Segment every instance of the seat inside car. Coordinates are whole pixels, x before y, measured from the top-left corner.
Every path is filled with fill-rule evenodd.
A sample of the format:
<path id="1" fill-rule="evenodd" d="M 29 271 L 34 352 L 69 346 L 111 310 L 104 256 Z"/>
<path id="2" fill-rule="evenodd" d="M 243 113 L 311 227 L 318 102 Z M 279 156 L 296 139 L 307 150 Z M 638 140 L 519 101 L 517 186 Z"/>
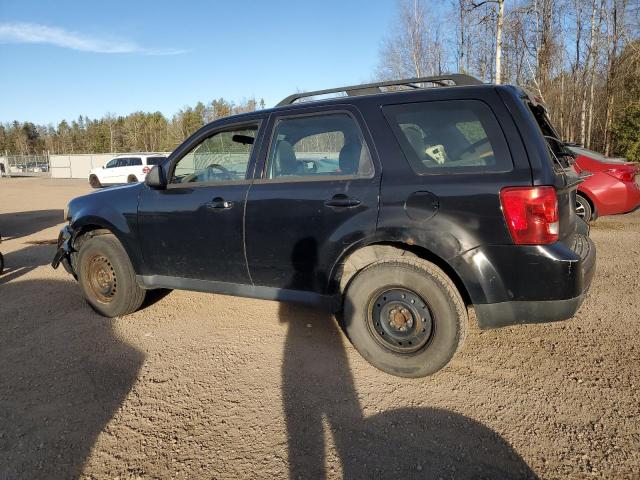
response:
<path id="1" fill-rule="evenodd" d="M 297 159 L 293 147 L 288 141 L 280 140 L 277 144 L 275 158 L 275 176 L 289 175 L 293 175 L 297 173 L 298 167 Z"/>
<path id="2" fill-rule="evenodd" d="M 339 155 L 339 166 L 341 174 L 346 175 L 355 175 L 358 171 L 361 156 L 362 144 L 360 140 L 356 138 L 352 138 L 347 140 L 341 149 Z"/>

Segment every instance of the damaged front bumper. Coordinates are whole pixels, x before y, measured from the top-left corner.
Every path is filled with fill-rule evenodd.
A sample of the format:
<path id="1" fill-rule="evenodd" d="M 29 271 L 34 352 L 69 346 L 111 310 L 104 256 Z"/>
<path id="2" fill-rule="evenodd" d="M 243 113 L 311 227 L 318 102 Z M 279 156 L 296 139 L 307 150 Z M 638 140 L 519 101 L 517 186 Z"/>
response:
<path id="1" fill-rule="evenodd" d="M 73 249 L 72 242 L 74 238 L 74 232 L 69 224 L 60 231 L 57 243 L 57 250 L 50 265 L 56 270 L 61 263 L 65 270 L 76 278 L 76 274 L 73 268 L 71 260 L 71 254 L 76 251 Z"/>

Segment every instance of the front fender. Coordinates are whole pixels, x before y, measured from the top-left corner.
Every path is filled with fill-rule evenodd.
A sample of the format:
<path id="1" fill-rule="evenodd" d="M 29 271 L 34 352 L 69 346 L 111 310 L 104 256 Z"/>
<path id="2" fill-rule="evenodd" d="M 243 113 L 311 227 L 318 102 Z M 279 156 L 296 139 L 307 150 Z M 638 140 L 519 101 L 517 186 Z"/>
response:
<path id="1" fill-rule="evenodd" d="M 68 216 L 69 224 L 62 230 L 61 235 L 70 237 L 61 245 L 68 256 L 76 250 L 75 242 L 79 236 L 86 232 L 101 229 L 107 230 L 118 238 L 128 255 L 136 273 L 143 272 L 143 259 L 138 240 L 138 225 L 137 214 L 138 200 L 142 185 L 137 185 L 103 190 L 73 199 L 68 205 Z"/>

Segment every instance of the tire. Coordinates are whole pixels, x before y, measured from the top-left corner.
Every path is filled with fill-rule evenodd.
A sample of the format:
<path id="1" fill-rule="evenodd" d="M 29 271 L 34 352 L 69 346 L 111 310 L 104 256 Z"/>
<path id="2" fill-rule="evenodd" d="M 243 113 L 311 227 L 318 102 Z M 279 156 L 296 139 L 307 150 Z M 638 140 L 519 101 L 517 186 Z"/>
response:
<path id="1" fill-rule="evenodd" d="M 78 253 L 77 262 L 77 270 L 78 280 L 86 300 L 92 308 L 102 315 L 110 318 L 129 314 L 137 310 L 142 304 L 145 298 L 146 291 L 140 288 L 136 282 L 134 269 L 123 246 L 113 234 L 104 234 L 94 236 L 83 242 Z"/>
<path id="2" fill-rule="evenodd" d="M 383 259 L 361 270 L 350 283 L 344 297 L 343 322 L 346 334 L 359 353 L 374 366 L 387 373 L 398 376 L 415 378 L 433 374 L 445 366 L 463 345 L 468 323 L 468 315 L 461 296 L 451 279 L 437 266 L 419 258 Z"/>
<path id="3" fill-rule="evenodd" d="M 0 276 L 3 272 L 4 268 L 4 259 L 2 254 L 0 252 Z"/>
<path id="4" fill-rule="evenodd" d="M 576 214 L 586 222 L 589 223 L 593 218 L 593 211 L 591 206 L 589 202 L 586 198 L 579 194 L 576 194 Z"/>
<path id="5" fill-rule="evenodd" d="M 138 181 L 137 177 L 134 175 L 130 175 L 127 179 L 127 183 L 137 183 Z"/>
<path id="6" fill-rule="evenodd" d="M 89 178 L 89 182 L 91 187 L 94 188 L 100 188 L 103 186 L 96 175 L 91 175 Z"/>

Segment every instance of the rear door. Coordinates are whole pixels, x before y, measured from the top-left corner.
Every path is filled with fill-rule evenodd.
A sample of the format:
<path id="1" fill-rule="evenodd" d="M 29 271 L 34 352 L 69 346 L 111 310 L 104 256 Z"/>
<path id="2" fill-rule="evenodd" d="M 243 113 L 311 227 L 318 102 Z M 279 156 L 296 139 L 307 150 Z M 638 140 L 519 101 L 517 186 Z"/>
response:
<path id="1" fill-rule="evenodd" d="M 374 234 L 377 220 L 380 171 L 370 139 L 355 108 L 345 106 L 321 110 L 286 112 L 272 115 L 268 129 L 269 134 L 254 183 L 249 191 L 246 210 L 246 244 L 247 260 L 252 280 L 255 285 L 280 289 L 304 291 L 308 294 L 325 293 L 333 266 L 342 253 L 351 246 Z"/>
<path id="2" fill-rule="evenodd" d="M 136 181 L 140 181 L 142 178 L 142 174 L 143 162 L 141 157 L 131 157 L 129 160 L 129 164 L 126 169 L 126 173 L 124 177 L 124 182 L 128 182 L 128 180 L 131 176 L 135 177 Z"/>
<path id="3" fill-rule="evenodd" d="M 134 168 L 133 166 L 136 161 L 141 163 L 141 160 L 138 156 L 137 158 L 131 157 L 123 157 L 118 159 L 117 167 L 113 171 L 113 175 L 110 179 L 110 183 L 126 183 L 129 175 L 134 174 Z"/>

